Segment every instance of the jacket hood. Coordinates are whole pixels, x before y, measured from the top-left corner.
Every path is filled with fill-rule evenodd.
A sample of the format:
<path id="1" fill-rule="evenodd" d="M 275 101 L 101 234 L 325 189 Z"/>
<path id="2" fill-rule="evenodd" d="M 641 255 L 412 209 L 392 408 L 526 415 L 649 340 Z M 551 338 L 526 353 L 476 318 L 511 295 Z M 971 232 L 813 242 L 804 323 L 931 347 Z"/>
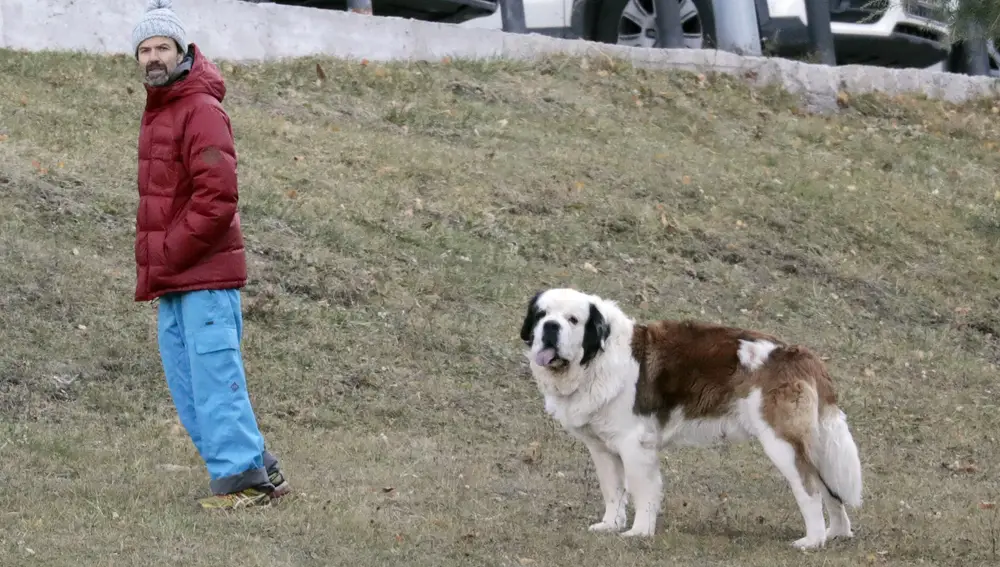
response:
<path id="1" fill-rule="evenodd" d="M 207 94 L 222 102 L 226 93 L 226 88 L 224 80 L 217 66 L 204 56 L 196 44 L 191 43 L 184 59 L 174 72 L 180 75 L 167 85 L 157 86 L 144 85 L 147 93 L 146 110 L 154 110 L 169 104 L 175 100 L 195 94 Z"/>

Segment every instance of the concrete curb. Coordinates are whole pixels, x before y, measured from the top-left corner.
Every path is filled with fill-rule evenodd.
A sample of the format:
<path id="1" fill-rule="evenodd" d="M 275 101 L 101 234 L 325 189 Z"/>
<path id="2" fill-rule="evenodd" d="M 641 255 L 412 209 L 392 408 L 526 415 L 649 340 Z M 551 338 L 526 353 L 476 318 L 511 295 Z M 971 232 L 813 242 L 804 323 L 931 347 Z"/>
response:
<path id="1" fill-rule="evenodd" d="M 186 24 L 189 41 L 197 42 L 209 57 L 234 61 L 256 61 L 317 55 L 378 61 L 501 58 L 525 60 L 552 54 L 607 56 L 623 59 L 638 67 L 654 69 L 679 69 L 697 72 L 719 72 L 750 77 L 758 85 L 779 83 L 792 93 L 804 96 L 809 106 L 834 109 L 838 90 L 854 93 L 882 92 L 886 94 L 922 93 L 933 99 L 957 102 L 1000 95 L 1000 84 L 996 78 L 967 76 L 922 69 L 899 70 L 860 66 L 829 67 L 764 57 L 746 57 L 715 50 L 664 50 L 628 47 L 534 35 L 507 34 L 502 31 L 272 4 L 255 4 L 233 0 L 174 0 L 174 9 Z M 145 9 L 146 0 L 32 0 L 0 0 L 0 47 L 25 50 L 63 50 L 105 53 L 129 53 L 131 29 Z"/>

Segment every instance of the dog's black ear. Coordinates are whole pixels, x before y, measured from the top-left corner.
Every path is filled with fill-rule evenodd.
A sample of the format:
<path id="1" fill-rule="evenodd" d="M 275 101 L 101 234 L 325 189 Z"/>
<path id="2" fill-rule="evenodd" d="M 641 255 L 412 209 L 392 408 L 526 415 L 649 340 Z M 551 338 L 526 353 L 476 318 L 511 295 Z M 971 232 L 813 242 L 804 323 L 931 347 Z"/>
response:
<path id="1" fill-rule="evenodd" d="M 599 351 L 603 350 L 605 342 L 608 338 L 610 334 L 610 326 L 604 317 L 594 304 L 590 304 L 589 316 L 584 328 L 583 347 L 583 355 L 580 365 L 586 365 L 596 356 Z"/>
<path id="2" fill-rule="evenodd" d="M 542 311 L 538 308 L 537 302 L 542 293 L 540 290 L 531 299 L 528 305 L 527 312 L 522 324 L 520 333 L 520 337 L 525 344 L 530 346 L 533 341 L 533 331 L 535 326 L 543 315 Z"/>

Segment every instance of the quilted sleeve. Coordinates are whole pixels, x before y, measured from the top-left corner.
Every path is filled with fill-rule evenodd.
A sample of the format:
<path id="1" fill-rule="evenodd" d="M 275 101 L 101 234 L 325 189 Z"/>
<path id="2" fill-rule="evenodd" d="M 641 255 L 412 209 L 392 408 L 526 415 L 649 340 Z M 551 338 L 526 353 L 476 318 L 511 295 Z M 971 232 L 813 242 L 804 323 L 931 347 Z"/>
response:
<path id="1" fill-rule="evenodd" d="M 234 141 L 230 122 L 222 108 L 214 104 L 197 104 L 187 120 L 182 146 L 182 159 L 193 184 L 193 194 L 181 217 L 165 237 L 163 253 L 169 268 L 176 272 L 185 270 L 207 254 L 225 235 L 237 211 L 238 190 Z"/>

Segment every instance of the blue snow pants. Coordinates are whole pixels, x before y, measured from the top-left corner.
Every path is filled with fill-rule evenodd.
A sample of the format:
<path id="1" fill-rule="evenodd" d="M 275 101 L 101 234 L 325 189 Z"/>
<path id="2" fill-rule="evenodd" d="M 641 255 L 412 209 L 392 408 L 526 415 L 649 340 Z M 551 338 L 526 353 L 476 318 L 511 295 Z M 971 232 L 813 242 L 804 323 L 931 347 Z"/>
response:
<path id="1" fill-rule="evenodd" d="M 160 298 L 158 312 L 158 344 L 167 384 L 180 420 L 206 465 L 210 478 L 210 488 L 214 494 L 226 494 L 253 487 L 270 492 L 273 488 L 267 475 L 278 468 L 277 459 L 267 451 L 248 395 L 241 350 L 243 324 L 240 293 L 238 289 L 204 290 L 166 294 Z"/>

